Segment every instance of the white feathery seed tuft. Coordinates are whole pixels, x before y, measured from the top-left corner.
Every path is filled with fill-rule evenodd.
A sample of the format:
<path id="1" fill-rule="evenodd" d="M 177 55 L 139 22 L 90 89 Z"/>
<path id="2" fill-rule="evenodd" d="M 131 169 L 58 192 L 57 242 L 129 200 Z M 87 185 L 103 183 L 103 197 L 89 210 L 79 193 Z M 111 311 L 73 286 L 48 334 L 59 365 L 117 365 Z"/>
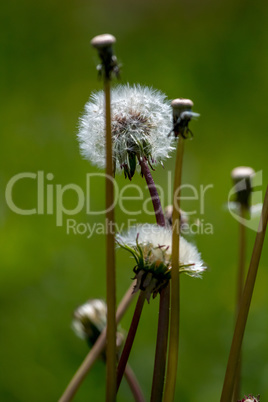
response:
<path id="1" fill-rule="evenodd" d="M 150 224 L 132 226 L 127 232 L 121 235 L 119 233 L 116 238 L 119 245 L 124 248 L 126 246 L 133 250 L 137 250 L 137 243 L 141 248 L 145 259 L 153 264 L 157 261 L 161 261 L 169 269 L 171 268 L 172 246 L 172 229 Z M 199 277 L 206 268 L 196 247 L 187 241 L 181 236 L 180 237 L 179 260 L 180 272 L 184 272 L 193 277 Z"/>
<path id="2" fill-rule="evenodd" d="M 135 171 L 137 161 L 141 158 L 145 157 L 149 164 L 158 163 L 169 157 L 169 153 L 174 149 L 173 144 L 173 139 L 167 136 L 172 128 L 172 109 L 164 94 L 157 90 L 139 85 L 132 86 L 128 85 L 120 85 L 112 89 L 111 96 L 113 150 L 114 162 L 117 169 L 124 169 L 125 175 L 131 179 Z M 105 122 L 104 95 L 103 90 L 92 94 L 85 106 L 85 112 L 80 121 L 78 136 L 80 146 L 81 154 L 93 164 L 101 168 L 105 168 Z"/>

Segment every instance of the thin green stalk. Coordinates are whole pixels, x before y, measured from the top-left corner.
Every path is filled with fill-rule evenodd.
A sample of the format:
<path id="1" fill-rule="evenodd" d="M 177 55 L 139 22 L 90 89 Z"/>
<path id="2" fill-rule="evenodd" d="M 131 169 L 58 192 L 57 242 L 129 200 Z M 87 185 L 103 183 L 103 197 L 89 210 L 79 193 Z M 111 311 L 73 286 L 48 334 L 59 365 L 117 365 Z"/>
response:
<path id="1" fill-rule="evenodd" d="M 139 322 L 142 311 L 144 305 L 146 294 L 144 291 L 140 291 L 139 297 L 136 306 L 130 327 L 126 341 L 119 361 L 117 372 L 117 390 L 119 389 L 121 382 L 123 376 L 125 371 L 126 366 L 130 353 L 135 337 Z"/>
<path id="2" fill-rule="evenodd" d="M 239 225 L 239 258 L 238 265 L 237 288 L 236 312 L 236 319 L 237 317 L 242 297 L 243 289 L 244 285 L 245 271 L 246 244 L 246 228 L 242 221 Z M 233 396 L 233 402 L 237 402 L 240 397 L 241 375 L 241 371 L 242 365 L 241 361 L 242 355 L 241 351 L 238 364 L 237 369 L 235 382 Z M 240 208 L 240 216 L 243 221 L 246 216 L 246 208 L 241 203 Z"/>
<path id="3" fill-rule="evenodd" d="M 179 339 L 180 298 L 180 289 L 179 266 L 179 255 L 180 207 L 180 192 L 182 172 L 182 166 L 184 142 L 183 138 L 179 136 L 179 140 L 177 151 L 175 169 L 173 203 L 173 213 L 172 220 L 173 224 L 172 243 L 172 259 L 171 282 L 171 305 L 170 328 L 170 336 L 168 356 L 168 361 L 165 392 L 164 395 L 164 402 L 172 402 L 174 399 L 178 361 Z"/>
<path id="4" fill-rule="evenodd" d="M 238 314 L 228 361 L 225 376 L 220 402 L 229 402 L 232 397 L 233 390 L 241 348 L 247 320 L 254 287 L 261 255 L 268 219 L 268 185 L 267 187 L 261 217 L 256 237 L 251 259 L 246 281 L 243 292 L 240 307 Z"/>
<path id="5" fill-rule="evenodd" d="M 106 344 L 106 329 L 101 333 L 96 342 L 72 378 L 62 396 L 60 397 L 59 402 L 68 402 L 72 400 L 86 376 L 101 353 L 104 349 Z M 118 307 L 116 315 L 116 320 L 118 324 L 122 317 L 132 301 L 136 294 L 133 293 L 133 286 L 132 284 L 124 296 Z"/>
<path id="6" fill-rule="evenodd" d="M 106 367 L 106 402 L 114 402 L 116 398 L 116 317 L 116 280 L 115 257 L 114 209 L 114 192 L 113 175 L 112 139 L 111 126 L 111 110 L 110 87 L 110 79 L 106 77 L 104 80 L 106 128 L 106 225 L 107 229 L 108 228 L 106 236 L 106 276 L 107 322 L 107 345 L 106 354 L 107 358 Z"/>

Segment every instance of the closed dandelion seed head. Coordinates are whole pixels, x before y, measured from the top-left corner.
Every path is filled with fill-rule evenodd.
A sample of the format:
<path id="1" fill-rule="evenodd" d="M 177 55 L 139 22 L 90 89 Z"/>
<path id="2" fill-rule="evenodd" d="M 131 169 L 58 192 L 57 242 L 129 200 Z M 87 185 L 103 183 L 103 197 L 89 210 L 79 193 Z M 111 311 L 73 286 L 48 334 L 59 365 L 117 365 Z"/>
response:
<path id="1" fill-rule="evenodd" d="M 200 115 L 197 113 L 192 112 L 193 103 L 190 99 L 179 98 L 172 100 L 171 104 L 173 111 L 173 130 L 175 137 L 181 136 L 184 138 L 188 138 L 188 134 L 193 135 L 191 131 L 188 126 L 190 121 L 193 119 L 197 119 Z"/>
<path id="2" fill-rule="evenodd" d="M 117 57 L 113 54 L 113 50 L 112 45 L 116 42 L 116 38 L 110 34 L 103 34 L 94 37 L 91 41 L 92 46 L 97 49 L 99 56 L 101 60 L 101 64 L 96 67 L 99 72 L 101 76 L 105 74 L 106 78 L 110 79 L 112 74 L 119 76 L 119 67 L 117 63 Z"/>
<path id="3" fill-rule="evenodd" d="M 156 225 L 144 224 L 146 225 L 138 225 L 131 228 L 126 233 L 117 235 L 116 240 L 120 246 L 130 252 L 136 261 L 136 265 L 134 269 L 137 281 L 135 292 L 139 289 L 147 291 L 146 292 L 148 302 L 152 293 L 154 298 L 167 284 L 171 276 L 172 244 L 172 229 L 167 228 Z M 206 269 L 201 258 L 200 254 L 195 246 L 187 241 L 182 237 L 180 237 L 179 262 L 179 271 L 193 277 L 200 277 L 203 271 Z"/>
<path id="4" fill-rule="evenodd" d="M 250 167 L 241 166 L 234 168 L 231 173 L 231 177 L 232 177 L 235 188 L 236 194 L 236 202 L 242 205 L 248 209 L 250 208 L 250 199 L 252 191 L 252 178 L 254 177 L 255 173 L 255 171 Z"/>
<path id="5" fill-rule="evenodd" d="M 77 308 L 73 314 L 72 328 L 77 336 L 87 341 L 90 347 L 92 347 L 107 324 L 107 305 L 103 300 L 99 299 L 90 299 L 85 303 Z M 119 326 L 116 336 L 117 349 L 120 350 L 123 344 L 125 338 L 124 333 Z"/>
<path id="6" fill-rule="evenodd" d="M 101 49 L 106 48 L 111 46 L 116 42 L 116 38 L 113 35 L 109 34 L 102 34 L 94 37 L 91 41 L 91 45 L 97 49 Z"/>
<path id="7" fill-rule="evenodd" d="M 74 311 L 73 317 L 72 327 L 75 332 L 80 338 L 85 339 L 89 338 L 94 340 L 96 336 L 101 332 L 106 325 L 106 319 L 107 309 L 106 304 L 103 300 L 97 299 L 92 299 L 80 306 Z"/>
<path id="8" fill-rule="evenodd" d="M 167 136 L 172 126 L 170 119 L 171 108 L 164 94 L 150 88 L 141 86 L 120 85 L 111 90 L 111 122 L 112 128 L 113 150 L 114 170 L 123 169 L 125 177 L 132 178 L 140 159 L 145 158 L 151 167 L 169 157 L 170 152 L 174 149 L 173 144 L 173 140 Z M 85 106 L 85 113 L 80 120 L 80 125 L 78 134 L 78 138 L 82 155 L 93 164 L 101 168 L 105 167 L 105 150 L 104 93 L 100 91 L 92 94 L 89 101 Z"/>

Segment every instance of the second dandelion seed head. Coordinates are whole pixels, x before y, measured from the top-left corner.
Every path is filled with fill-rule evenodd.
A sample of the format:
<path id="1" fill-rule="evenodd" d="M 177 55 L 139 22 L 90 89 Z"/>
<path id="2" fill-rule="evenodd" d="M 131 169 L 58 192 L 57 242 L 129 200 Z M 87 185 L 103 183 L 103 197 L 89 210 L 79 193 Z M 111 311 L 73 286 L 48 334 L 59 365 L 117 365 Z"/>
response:
<path id="1" fill-rule="evenodd" d="M 172 230 L 158 225 L 144 224 L 131 227 L 127 232 L 117 236 L 117 241 L 120 246 L 130 252 L 134 258 L 136 262 L 134 269 L 135 275 L 137 282 L 134 290 L 136 291 L 140 289 L 146 292 L 148 302 L 152 294 L 154 298 L 167 284 L 171 276 L 172 244 Z M 205 268 L 199 252 L 194 245 L 188 242 L 182 237 L 180 237 L 180 254 L 179 269 L 180 273 L 185 273 L 193 277 L 200 277 Z"/>

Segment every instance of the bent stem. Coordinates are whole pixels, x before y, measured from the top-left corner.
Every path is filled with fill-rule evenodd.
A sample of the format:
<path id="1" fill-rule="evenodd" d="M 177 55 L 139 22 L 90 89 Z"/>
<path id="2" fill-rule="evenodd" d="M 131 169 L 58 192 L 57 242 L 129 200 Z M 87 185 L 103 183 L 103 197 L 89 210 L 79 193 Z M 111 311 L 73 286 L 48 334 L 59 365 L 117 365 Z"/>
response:
<path id="1" fill-rule="evenodd" d="M 177 151 L 175 169 L 173 203 L 173 213 L 172 220 L 173 224 L 172 243 L 172 258 L 171 281 L 171 307 L 170 330 L 170 338 L 168 356 L 167 377 L 164 399 L 165 402 L 172 402 L 174 399 L 178 361 L 179 337 L 180 300 L 180 289 L 179 266 L 179 243 L 180 221 L 180 193 L 182 170 L 183 151 L 184 141 L 182 137 L 179 137 L 179 141 Z"/>
<path id="2" fill-rule="evenodd" d="M 68 402 L 72 400 L 83 381 L 86 376 L 101 353 L 104 350 L 106 342 L 106 329 L 104 329 L 98 338 L 96 342 L 80 366 L 71 380 L 63 394 L 60 398 L 58 402 Z M 116 315 L 116 322 L 119 323 L 125 312 L 129 306 L 135 296 L 133 292 L 133 286 L 132 284 L 126 293 L 123 298 L 118 307 Z"/>
<path id="3" fill-rule="evenodd" d="M 115 401 L 116 395 L 116 283 L 115 254 L 115 235 L 113 230 L 114 218 L 114 209 L 113 205 L 114 201 L 113 165 L 112 148 L 111 117 L 110 81 L 109 77 L 105 77 L 104 82 L 106 126 L 106 181 L 106 222 L 108 230 L 106 236 L 106 287 L 107 309 L 107 345 L 106 354 L 107 358 L 106 367 L 106 401 Z"/>
<path id="4" fill-rule="evenodd" d="M 231 400 L 232 396 L 235 379 L 240 353 L 247 320 L 254 287 L 264 241 L 268 218 L 268 185 L 267 188 L 264 200 L 262 212 L 253 250 L 244 290 L 242 296 L 234 333 L 228 361 L 225 376 L 220 402 L 228 402 Z"/>
<path id="5" fill-rule="evenodd" d="M 242 218 L 242 222 L 240 222 L 239 229 L 239 258 L 238 265 L 237 286 L 237 290 L 236 311 L 236 318 L 237 318 L 242 296 L 244 284 L 245 270 L 246 245 L 246 228 L 243 222 L 245 218 L 246 214 L 246 208 L 241 203 L 240 208 L 240 217 Z M 240 397 L 241 370 L 242 364 L 241 362 L 242 352 L 240 352 L 239 360 L 237 369 L 234 389 L 233 396 L 233 402 L 237 402 Z"/>
<path id="6" fill-rule="evenodd" d="M 136 306 L 135 310 L 130 327 L 124 347 L 119 361 L 117 372 L 117 390 L 119 389 L 121 382 L 123 376 L 125 371 L 126 366 L 130 353 L 134 340 L 139 322 L 142 311 L 144 305 L 146 294 L 144 291 L 140 291 L 139 297 Z"/>
<path id="7" fill-rule="evenodd" d="M 151 402 L 161 401 L 163 392 L 166 367 L 166 357 L 168 340 L 169 320 L 170 290 L 170 286 L 169 284 L 160 292 L 159 313 L 158 326 L 156 346 L 153 378 L 151 396 Z M 151 197 L 155 213 L 156 221 L 159 226 L 165 226 L 165 220 L 161 204 L 158 193 L 147 162 L 144 158 L 140 162 L 142 174 L 144 175 Z"/>
<path id="8" fill-rule="evenodd" d="M 136 402 L 145 402 L 145 398 L 140 387 L 135 375 L 133 371 L 130 366 L 130 365 L 127 364 L 125 369 L 125 373 L 124 374 L 127 382 L 131 390 L 133 395 Z"/>

